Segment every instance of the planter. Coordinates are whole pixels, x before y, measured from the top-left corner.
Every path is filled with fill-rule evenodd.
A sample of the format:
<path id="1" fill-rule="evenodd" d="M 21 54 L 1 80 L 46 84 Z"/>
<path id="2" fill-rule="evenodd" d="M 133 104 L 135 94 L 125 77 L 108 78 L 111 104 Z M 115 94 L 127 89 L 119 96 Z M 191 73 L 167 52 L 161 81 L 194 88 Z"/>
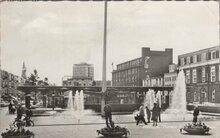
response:
<path id="1" fill-rule="evenodd" d="M 201 127 L 199 128 L 183 128 L 183 130 L 191 134 L 206 134 L 209 130 L 209 128 L 205 128 L 207 129 Z"/>
<path id="2" fill-rule="evenodd" d="M 183 127 L 185 128 L 181 128 L 180 131 L 181 133 L 182 131 L 183 130 L 190 134 L 204 135 L 209 132 L 210 128 L 208 127 L 204 124 L 203 125 L 199 124 L 193 125 L 195 124 L 189 124 L 185 126 Z"/>
<path id="3" fill-rule="evenodd" d="M 22 135 L 20 136 L 5 136 L 1 138 L 33 138 L 35 136 L 33 135 Z"/>
<path id="4" fill-rule="evenodd" d="M 125 128 L 122 128 L 118 126 L 117 125 L 114 129 L 108 128 L 102 128 L 101 130 L 97 130 L 97 133 L 103 135 L 105 137 L 117 137 L 128 136 L 126 135 L 130 132 Z"/>
<path id="5" fill-rule="evenodd" d="M 123 135 L 127 135 L 127 133 L 125 132 L 100 132 L 100 134 L 101 134 L 105 137 L 122 137 Z"/>

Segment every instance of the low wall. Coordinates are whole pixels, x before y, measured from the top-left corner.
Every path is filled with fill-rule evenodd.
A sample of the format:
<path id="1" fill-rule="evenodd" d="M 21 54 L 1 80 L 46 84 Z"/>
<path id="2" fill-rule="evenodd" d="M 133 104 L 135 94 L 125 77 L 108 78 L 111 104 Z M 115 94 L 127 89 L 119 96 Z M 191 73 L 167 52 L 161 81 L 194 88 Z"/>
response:
<path id="1" fill-rule="evenodd" d="M 220 107 L 218 106 L 206 106 L 204 105 L 200 106 L 198 105 L 199 110 L 202 112 L 216 113 L 220 113 Z M 195 106 L 193 105 L 187 105 L 187 109 L 191 111 L 192 110 L 193 110 Z"/>
<path id="2" fill-rule="evenodd" d="M 140 106 L 140 104 L 111 104 L 112 112 L 133 112 L 134 110 L 138 110 Z M 85 105 L 85 109 L 91 109 L 97 112 L 100 112 L 101 110 L 101 105 Z"/>

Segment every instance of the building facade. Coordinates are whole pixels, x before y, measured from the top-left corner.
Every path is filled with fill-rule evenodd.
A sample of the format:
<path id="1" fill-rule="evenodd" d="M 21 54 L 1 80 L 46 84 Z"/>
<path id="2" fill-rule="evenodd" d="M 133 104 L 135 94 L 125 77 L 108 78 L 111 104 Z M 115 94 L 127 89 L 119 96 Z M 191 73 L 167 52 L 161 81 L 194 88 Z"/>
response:
<path id="1" fill-rule="evenodd" d="M 173 64 L 169 65 L 169 72 L 168 73 L 164 73 L 164 86 L 169 87 L 175 87 L 175 85 L 177 77 L 177 65 L 176 64 Z"/>
<path id="2" fill-rule="evenodd" d="M 65 86 L 93 86 L 94 85 L 94 81 L 89 77 L 85 78 L 87 77 L 79 78 L 73 78 L 72 76 L 70 77 L 65 77 L 67 76 L 63 77 L 62 81 L 62 85 Z"/>
<path id="3" fill-rule="evenodd" d="M 220 103 L 220 58 L 219 56 L 220 46 L 215 46 L 217 47 L 213 47 L 181 55 L 178 56 L 178 61 L 179 69 L 181 70 L 183 69 L 185 73 L 186 78 L 187 90 L 187 102 L 190 103 Z"/>
<path id="4" fill-rule="evenodd" d="M 164 86 L 164 77 L 162 76 L 158 76 L 156 77 L 152 77 L 148 79 L 144 80 L 143 81 L 143 86 L 148 87 L 160 87 Z"/>
<path id="5" fill-rule="evenodd" d="M 149 50 L 151 49 L 147 47 L 143 47 L 141 53 L 142 51 L 141 57 L 119 64 L 117 66 L 116 70 L 113 70 L 112 75 L 112 85 L 115 86 L 143 86 L 143 84 L 142 80 L 146 79 L 147 80 L 148 80 L 152 77 L 159 76 L 164 73 L 169 71 L 168 70 L 168 64 L 172 64 L 173 54 L 173 50 L 171 49 L 165 49 L 165 51 L 155 51 Z"/>
<path id="6" fill-rule="evenodd" d="M 102 81 L 100 80 L 96 80 L 94 86 L 100 86 L 101 88 L 102 84 Z M 111 83 L 112 82 L 107 80 L 106 82 L 106 86 L 112 86 Z"/>
<path id="7" fill-rule="evenodd" d="M 84 62 L 79 64 L 74 64 L 73 67 L 73 78 L 77 78 L 75 79 L 82 78 L 90 78 L 92 81 L 94 78 L 94 68 L 92 64 L 88 64 Z"/>
<path id="8" fill-rule="evenodd" d="M 73 75 L 71 76 L 64 76 L 62 79 L 62 85 L 65 86 L 93 86 L 94 84 L 94 68 L 92 64 L 88 64 L 84 62 L 79 64 L 74 64 L 73 67 Z"/>
<path id="9" fill-rule="evenodd" d="M 1 79 L 0 77 L 1 81 L 0 80 L 1 84 L 1 94 L 3 97 L 5 96 L 14 95 L 12 96 L 17 96 L 18 93 L 17 88 L 17 87 L 20 83 L 20 77 L 11 73 L 8 72 L 4 70 L 1 70 Z"/>

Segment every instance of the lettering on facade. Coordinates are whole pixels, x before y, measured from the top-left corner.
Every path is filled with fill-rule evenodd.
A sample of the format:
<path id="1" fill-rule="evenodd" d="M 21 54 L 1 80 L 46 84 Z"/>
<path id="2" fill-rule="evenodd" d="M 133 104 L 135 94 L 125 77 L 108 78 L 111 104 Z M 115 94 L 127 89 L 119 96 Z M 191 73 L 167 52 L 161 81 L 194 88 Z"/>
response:
<path id="1" fill-rule="evenodd" d="M 148 64 L 150 57 L 148 56 L 146 56 L 144 62 L 144 68 L 147 69 L 149 68 L 149 62 Z M 147 70 L 144 71 L 147 72 Z"/>

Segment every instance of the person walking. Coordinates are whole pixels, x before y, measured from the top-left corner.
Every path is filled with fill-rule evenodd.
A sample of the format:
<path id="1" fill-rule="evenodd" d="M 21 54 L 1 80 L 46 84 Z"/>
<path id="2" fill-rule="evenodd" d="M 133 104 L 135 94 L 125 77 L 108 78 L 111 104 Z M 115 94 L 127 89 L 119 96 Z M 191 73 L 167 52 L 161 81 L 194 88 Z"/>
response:
<path id="1" fill-rule="evenodd" d="M 158 103 L 157 108 L 158 116 L 157 120 L 158 118 L 157 122 L 161 122 L 161 109 Z"/>
<path id="2" fill-rule="evenodd" d="M 9 115 L 10 114 L 13 112 L 11 110 L 13 105 L 11 101 L 8 106 Z"/>
<path id="3" fill-rule="evenodd" d="M 112 123 L 112 116 L 111 111 L 112 113 L 111 108 L 112 107 L 108 104 L 106 104 L 104 108 L 105 115 L 106 125 L 109 129 L 110 127 L 110 126 Z"/>
<path id="4" fill-rule="evenodd" d="M 137 126 L 141 120 L 145 125 L 147 125 L 147 121 L 146 123 L 144 116 L 145 116 L 144 110 L 144 106 L 142 104 L 139 109 L 139 114 L 136 124 Z"/>
<path id="5" fill-rule="evenodd" d="M 154 106 L 152 110 L 151 109 L 152 113 L 152 119 L 151 119 L 153 122 L 153 126 L 157 126 L 157 122 L 158 112 L 157 105 L 158 104 L 154 103 Z"/>
<path id="6" fill-rule="evenodd" d="M 198 116 L 200 111 L 198 108 L 198 106 L 195 106 L 193 113 L 193 123 L 196 124 L 198 120 Z"/>
<path id="7" fill-rule="evenodd" d="M 20 105 L 18 105 L 17 114 L 17 119 L 20 120 L 21 120 L 23 112 L 22 110 L 22 106 Z"/>
<path id="8" fill-rule="evenodd" d="M 150 123 L 151 113 L 150 109 L 146 106 L 146 110 L 148 123 Z"/>

